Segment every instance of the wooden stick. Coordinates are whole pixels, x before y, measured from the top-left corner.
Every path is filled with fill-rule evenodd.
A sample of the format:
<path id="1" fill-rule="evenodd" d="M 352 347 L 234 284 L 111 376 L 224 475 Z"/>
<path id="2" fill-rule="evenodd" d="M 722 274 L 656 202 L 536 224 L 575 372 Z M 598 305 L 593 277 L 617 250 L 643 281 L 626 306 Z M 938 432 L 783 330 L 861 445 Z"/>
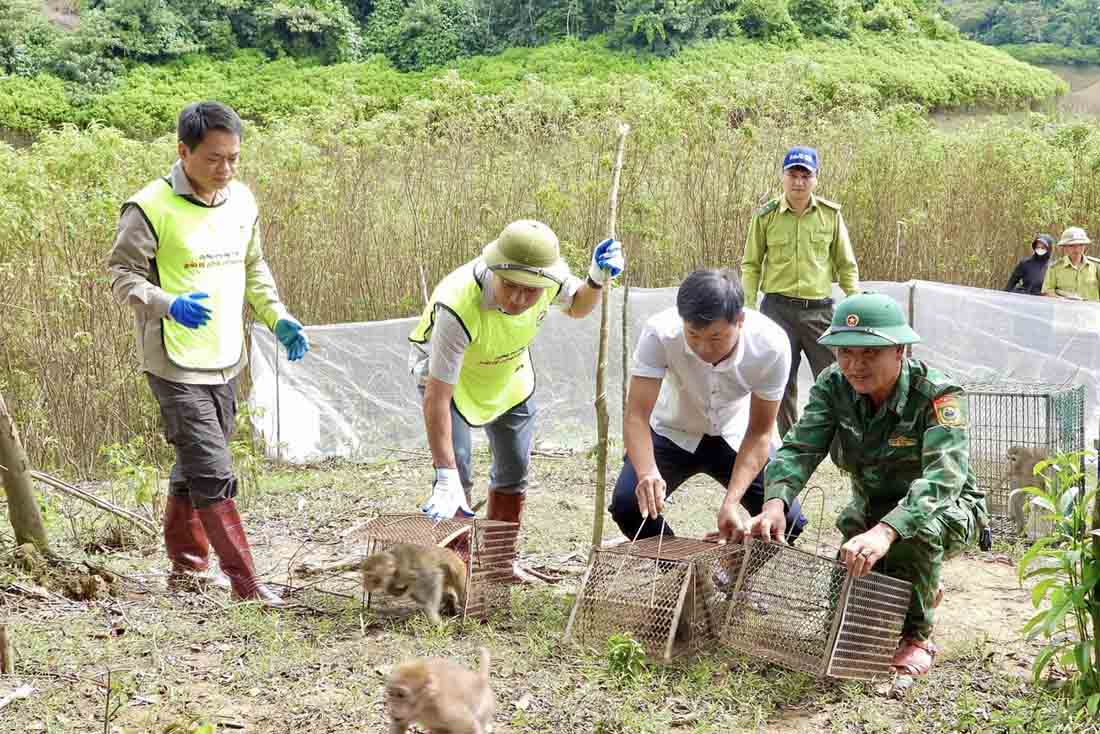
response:
<path id="1" fill-rule="evenodd" d="M 10 675 L 14 674 L 14 647 L 8 632 L 6 625 L 0 625 L 0 674 L 6 675 Z"/>
<path id="2" fill-rule="evenodd" d="M 43 472 L 32 470 L 28 473 L 34 479 L 42 482 L 67 495 L 87 502 L 100 509 L 124 519 L 136 526 L 146 533 L 154 537 L 159 535 L 159 530 L 146 519 L 127 510 L 120 508 L 85 491 Z"/>
<path id="3" fill-rule="evenodd" d="M 622 383 L 621 428 L 625 444 L 626 420 L 629 379 L 629 358 L 630 340 L 629 317 L 629 301 L 630 289 L 628 280 L 624 276 L 623 281 L 622 328 Z"/>
<path id="4" fill-rule="evenodd" d="M 598 438 L 597 445 L 597 464 L 595 512 L 592 541 L 592 553 L 599 549 L 602 539 L 604 514 L 605 508 L 609 418 L 607 408 L 606 381 L 609 328 L 609 292 L 603 294 L 601 301 L 601 321 L 596 380 L 596 397 L 595 402 Z M 609 200 L 608 237 L 614 239 L 615 235 L 618 203 L 618 192 L 626 137 L 630 129 L 627 123 L 620 123 L 618 131 L 619 135 Z M 610 280 L 606 288 L 610 291 Z"/>

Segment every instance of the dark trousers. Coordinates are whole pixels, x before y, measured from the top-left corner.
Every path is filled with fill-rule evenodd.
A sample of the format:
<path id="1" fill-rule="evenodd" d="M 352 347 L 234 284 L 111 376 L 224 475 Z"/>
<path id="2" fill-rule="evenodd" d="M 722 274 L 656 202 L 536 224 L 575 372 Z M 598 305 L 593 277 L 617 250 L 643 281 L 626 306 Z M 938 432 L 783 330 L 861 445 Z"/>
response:
<path id="1" fill-rule="evenodd" d="M 205 507 L 236 496 L 237 488 L 229 442 L 235 429 L 236 409 L 236 377 L 226 384 L 212 385 L 195 385 L 168 381 L 146 372 L 147 379 L 159 405 L 166 439 L 175 449 L 176 461 L 170 473 L 169 491 L 171 495 L 190 498 L 195 507 Z"/>
<path id="2" fill-rule="evenodd" d="M 666 498 L 688 479 L 700 473 L 705 473 L 726 488 L 729 484 L 737 454 L 721 436 L 705 435 L 694 453 L 686 451 L 670 440 L 651 431 L 655 458 L 658 470 L 666 483 Z M 638 480 L 636 472 L 629 458 L 624 456 L 624 464 L 615 486 L 609 510 L 614 520 L 626 537 L 633 540 L 637 534 L 638 539 L 654 536 L 661 533 L 663 518 L 647 518 L 644 522 L 638 507 L 635 491 Z M 761 512 L 764 499 L 763 470 L 747 489 L 741 500 L 742 505 L 752 517 Z M 789 507 L 787 516 L 788 540 L 793 540 L 800 535 L 806 523 L 806 518 L 801 514 L 799 502 L 796 498 Z M 668 524 L 663 524 L 664 535 L 674 535 Z"/>
<path id="3" fill-rule="evenodd" d="M 831 348 L 818 343 L 817 339 L 830 327 L 833 314 L 833 305 L 814 308 L 802 308 L 796 303 L 771 294 L 766 294 L 761 304 L 760 311 L 781 326 L 788 336 L 792 355 L 791 366 L 784 396 L 781 402 L 777 421 L 780 437 L 784 437 L 790 428 L 798 420 L 798 373 L 803 353 L 807 356 L 814 379 L 825 369 L 835 362 L 835 356 Z"/>

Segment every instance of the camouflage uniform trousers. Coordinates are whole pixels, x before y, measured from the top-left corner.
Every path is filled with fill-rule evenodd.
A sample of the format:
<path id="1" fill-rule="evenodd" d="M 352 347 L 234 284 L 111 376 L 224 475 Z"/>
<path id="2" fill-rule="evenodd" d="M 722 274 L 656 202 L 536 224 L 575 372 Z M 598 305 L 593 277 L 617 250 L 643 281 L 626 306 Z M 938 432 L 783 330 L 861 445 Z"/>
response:
<path id="1" fill-rule="evenodd" d="M 929 521 L 912 538 L 895 540 L 885 556 L 877 562 L 873 570 L 882 574 L 910 582 L 914 588 L 903 628 L 902 637 L 922 641 L 930 639 L 934 625 L 934 598 L 939 587 L 943 563 L 956 556 L 967 547 L 975 544 L 980 532 L 980 521 L 977 510 L 964 501 L 955 500 L 946 510 Z M 849 505 L 839 515 L 836 524 L 846 541 L 874 527 L 878 521 L 869 522 L 859 505 Z"/>

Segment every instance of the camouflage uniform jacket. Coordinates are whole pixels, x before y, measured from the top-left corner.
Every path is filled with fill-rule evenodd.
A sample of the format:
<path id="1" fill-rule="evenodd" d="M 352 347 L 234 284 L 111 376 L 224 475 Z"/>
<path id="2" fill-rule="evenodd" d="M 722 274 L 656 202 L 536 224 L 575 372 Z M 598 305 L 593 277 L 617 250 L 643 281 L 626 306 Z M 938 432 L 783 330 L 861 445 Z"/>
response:
<path id="1" fill-rule="evenodd" d="M 902 539 L 911 538 L 937 518 L 953 526 L 959 505 L 970 510 L 982 526 L 987 520 L 984 498 L 969 464 L 969 448 L 965 400 L 961 388 L 945 375 L 917 360 L 905 359 L 892 395 L 877 411 L 869 398 L 856 393 L 835 364 L 822 372 L 812 390 L 802 416 L 766 470 L 766 499 L 782 498 L 788 504 L 797 496 L 827 452 L 835 434 L 839 437 L 839 467 L 852 475 L 852 499 L 837 524 L 841 527 L 846 516 L 868 529 L 881 520 L 896 530 Z"/>

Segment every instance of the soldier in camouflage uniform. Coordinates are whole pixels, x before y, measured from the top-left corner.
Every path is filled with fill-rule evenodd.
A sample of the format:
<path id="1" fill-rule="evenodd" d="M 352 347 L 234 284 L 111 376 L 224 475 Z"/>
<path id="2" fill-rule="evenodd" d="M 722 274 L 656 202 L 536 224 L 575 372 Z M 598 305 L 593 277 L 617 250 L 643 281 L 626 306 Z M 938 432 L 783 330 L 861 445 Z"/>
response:
<path id="1" fill-rule="evenodd" d="M 779 434 L 783 437 L 797 419 L 797 380 L 802 352 L 807 356 L 814 379 L 835 360 L 832 351 L 817 341 L 828 328 L 833 314 L 832 283 L 836 281 L 847 296 L 857 292 L 858 270 L 840 205 L 815 195 L 819 156 L 814 148 L 795 146 L 784 157 L 782 179 L 783 195 L 769 201 L 755 213 L 750 224 L 741 267 L 741 276 L 748 308 L 756 309 L 758 292 L 765 294 L 759 310 L 781 326 L 787 334 L 792 354 L 788 380 L 778 416 Z"/>
<path id="2" fill-rule="evenodd" d="M 851 574 L 861 576 L 875 570 L 913 583 L 913 594 L 893 666 L 900 672 L 920 676 L 930 669 L 936 650 L 931 640 L 935 608 L 943 594 L 940 581 L 942 563 L 976 541 L 988 518 L 984 497 L 969 466 L 966 407 L 962 389 L 944 374 L 918 360 L 905 358 L 904 345 L 920 341 L 895 302 L 886 295 L 865 293 L 841 301 L 821 343 L 837 349 L 838 363 L 824 371 L 815 383 L 802 416 L 767 469 L 764 510 L 752 521 L 750 533 L 781 541 L 785 527 L 785 508 L 796 499 L 835 439 L 841 443 L 841 468 L 852 475 L 852 499 L 836 520 L 845 540 L 839 555 Z"/>

